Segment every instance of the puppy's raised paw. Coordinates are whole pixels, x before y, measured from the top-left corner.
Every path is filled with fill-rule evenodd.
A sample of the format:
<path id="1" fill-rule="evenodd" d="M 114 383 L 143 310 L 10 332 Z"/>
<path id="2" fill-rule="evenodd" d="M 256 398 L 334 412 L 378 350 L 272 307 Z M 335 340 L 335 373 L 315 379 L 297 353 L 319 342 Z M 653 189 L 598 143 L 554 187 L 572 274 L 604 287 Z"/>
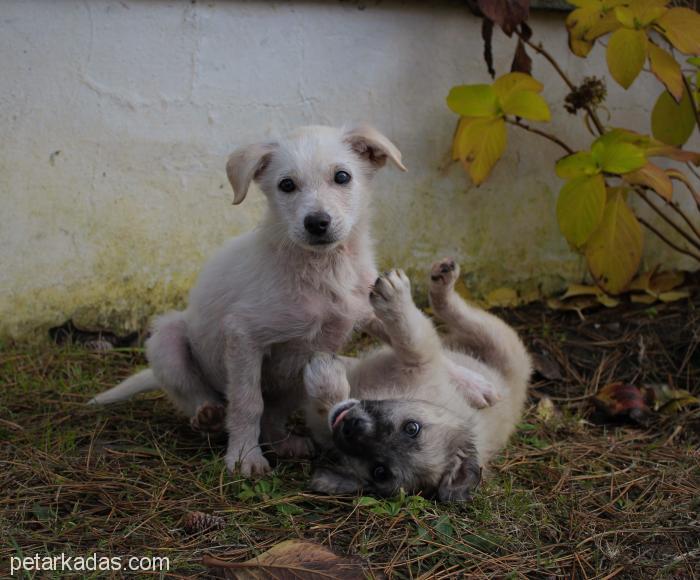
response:
<path id="1" fill-rule="evenodd" d="M 407 304 L 412 303 L 410 281 L 406 275 L 402 270 L 393 270 L 382 275 L 377 279 L 370 292 L 370 302 L 374 309 L 376 316 L 381 320 L 384 318 L 392 318 L 403 310 Z"/>
<path id="2" fill-rule="evenodd" d="M 203 403 L 197 410 L 195 414 L 190 420 L 190 424 L 193 430 L 200 432 L 213 433 L 223 432 L 225 428 L 225 416 L 226 412 L 223 405 L 210 403 Z"/>
<path id="3" fill-rule="evenodd" d="M 448 257 L 434 263 L 431 267 L 430 274 L 430 282 L 431 290 L 434 288 L 452 288 L 459 277 L 460 271 L 459 266 L 454 259 Z"/>

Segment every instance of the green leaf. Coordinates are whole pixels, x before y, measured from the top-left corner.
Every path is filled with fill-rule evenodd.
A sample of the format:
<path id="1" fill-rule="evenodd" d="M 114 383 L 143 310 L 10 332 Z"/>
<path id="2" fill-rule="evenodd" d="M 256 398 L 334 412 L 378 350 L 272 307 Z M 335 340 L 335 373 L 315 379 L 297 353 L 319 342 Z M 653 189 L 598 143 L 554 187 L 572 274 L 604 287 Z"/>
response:
<path id="1" fill-rule="evenodd" d="M 668 10 L 656 23 L 665 37 L 681 52 L 692 55 L 700 55 L 700 14 L 691 9 L 679 7 Z"/>
<path id="2" fill-rule="evenodd" d="M 681 100 L 684 90 L 682 74 L 679 63 L 673 58 L 671 54 L 650 42 L 648 46 L 649 54 L 649 60 L 652 73 L 660 80 L 677 101 Z"/>
<path id="3" fill-rule="evenodd" d="M 453 87 L 450 92 L 447 98 L 447 105 L 454 112 L 466 117 L 492 117 L 500 114 L 497 97 L 496 94 L 490 85 L 482 84 L 477 84 L 473 85 L 464 85 Z"/>
<path id="4" fill-rule="evenodd" d="M 521 91 L 527 91 L 539 93 L 543 90 L 543 85 L 531 76 L 527 74 L 519 72 L 514 72 L 503 75 L 495 80 L 492 86 L 493 90 L 498 98 L 502 101 L 506 99 L 512 92 Z"/>
<path id="5" fill-rule="evenodd" d="M 624 191 L 620 188 L 614 188 L 609 191 L 608 199 L 601 223 L 586 244 L 585 253 L 590 271 L 600 285 L 609 293 L 617 294 L 624 290 L 633 278 L 639 266 L 642 257 L 643 239 L 641 227 L 636 217 L 626 203 Z"/>
<path id="6" fill-rule="evenodd" d="M 654 137 L 665 143 L 675 146 L 682 146 L 689 138 L 695 128 L 696 120 L 689 94 L 684 90 L 683 96 L 680 103 L 676 103 L 671 94 L 665 91 L 660 95 L 652 111 L 651 122 Z"/>
<path id="7" fill-rule="evenodd" d="M 560 159 L 556 164 L 556 172 L 559 177 L 563 179 L 571 179 L 585 175 L 588 176 L 600 173 L 600 168 L 589 152 L 578 152 Z"/>
<path id="8" fill-rule="evenodd" d="M 505 99 L 501 101 L 501 107 L 505 113 L 534 121 L 549 121 L 551 117 L 550 111 L 546 102 L 539 94 L 528 91 L 513 91 Z"/>
<path id="9" fill-rule="evenodd" d="M 357 500 L 356 505 L 361 506 L 373 506 L 378 504 L 380 502 L 375 498 L 367 496 L 362 496 Z"/>
<path id="10" fill-rule="evenodd" d="M 622 28 L 613 33 L 609 40 L 606 55 L 609 70 L 615 80 L 626 89 L 631 85 L 642 70 L 647 54 L 647 37 L 645 31 Z"/>
<path id="11" fill-rule="evenodd" d="M 584 244 L 598 227 L 602 219 L 606 201 L 606 193 L 604 180 L 601 174 L 589 176 L 581 176 L 567 182 L 561 189 L 557 204 L 557 217 L 561 231 L 569 243 L 578 248 Z"/>
<path id="12" fill-rule="evenodd" d="M 600 142 L 593 145 L 592 150 L 592 156 L 601 168 L 607 173 L 622 174 L 639 169 L 646 164 L 646 158 L 642 149 L 630 143 L 613 143 L 600 147 Z"/>

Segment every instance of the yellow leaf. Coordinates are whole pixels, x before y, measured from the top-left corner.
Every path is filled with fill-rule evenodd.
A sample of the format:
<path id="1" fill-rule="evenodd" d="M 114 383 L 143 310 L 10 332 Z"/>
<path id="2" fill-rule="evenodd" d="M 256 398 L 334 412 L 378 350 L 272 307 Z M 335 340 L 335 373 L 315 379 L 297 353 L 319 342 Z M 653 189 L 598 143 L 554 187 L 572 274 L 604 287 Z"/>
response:
<path id="1" fill-rule="evenodd" d="M 624 290 L 635 275 L 641 260 L 643 240 L 641 227 L 636 217 L 626 203 L 624 192 L 619 188 L 609 189 L 608 199 L 600 226 L 591 236 L 586 245 L 585 253 L 590 271 L 604 289 L 613 294 L 617 294 Z"/>
<path id="2" fill-rule="evenodd" d="M 632 172 L 626 173 L 623 177 L 628 183 L 642 185 L 651 188 L 668 201 L 672 201 L 673 185 L 670 178 L 664 170 L 651 162 L 647 162 L 642 168 Z"/>
<path id="3" fill-rule="evenodd" d="M 683 284 L 685 280 L 685 276 L 683 272 L 675 271 L 664 271 L 654 275 L 651 280 L 650 286 L 650 290 L 656 293 L 664 293 L 669 292 L 674 289 Z"/>
<path id="4" fill-rule="evenodd" d="M 489 307 L 510 307 L 517 306 L 519 302 L 517 292 L 511 288 L 502 287 L 494 290 L 488 293 L 485 299 Z"/>
<path id="5" fill-rule="evenodd" d="M 647 56 L 647 37 L 645 31 L 622 28 L 613 33 L 609 40 L 606 55 L 608 67 L 612 76 L 620 85 L 626 89 L 631 85 L 641 71 Z"/>
<path id="6" fill-rule="evenodd" d="M 501 101 L 501 106 L 504 112 L 508 114 L 534 121 L 549 121 L 551 117 L 549 108 L 545 100 L 539 94 L 529 91 L 512 91 L 506 98 Z"/>
<path id="7" fill-rule="evenodd" d="M 665 6 L 668 0 L 635 0 L 627 6 L 619 6 L 615 8 L 616 17 L 625 27 L 638 29 L 645 28 L 664 14 L 668 10 Z"/>
<path id="8" fill-rule="evenodd" d="M 683 290 L 678 290 L 660 293 L 658 297 L 660 301 L 666 303 L 670 302 L 677 301 L 687 298 L 691 295 L 690 290 L 686 289 L 681 289 Z"/>
<path id="9" fill-rule="evenodd" d="M 680 51 L 686 54 L 696 55 L 700 55 L 700 14 L 691 9 L 678 7 L 668 10 L 656 23 L 665 37 Z"/>
<path id="10" fill-rule="evenodd" d="M 657 300 L 656 296 L 647 294 L 633 294 L 629 297 L 633 303 L 648 304 L 646 305 L 653 304 Z"/>
<path id="11" fill-rule="evenodd" d="M 600 224 L 602 219 L 606 201 L 606 194 L 605 183 L 601 174 L 590 176 L 582 176 L 567 182 L 561 189 L 557 204 L 557 216 L 560 229 L 569 243 L 576 247 L 580 247 L 585 243 Z"/>
<path id="12" fill-rule="evenodd" d="M 596 294 L 596 298 L 598 302 L 607 308 L 613 308 L 619 305 L 620 301 L 617 299 L 599 290 Z"/>
<path id="13" fill-rule="evenodd" d="M 453 87 L 450 92 L 447 98 L 447 105 L 454 112 L 463 116 L 472 117 L 490 117 L 499 114 L 498 100 L 495 93 L 490 85 L 480 84 L 473 85 L 464 85 Z"/>
<path id="14" fill-rule="evenodd" d="M 673 95 L 677 102 L 681 100 L 684 90 L 682 75 L 679 63 L 666 51 L 657 46 L 653 42 L 648 44 L 650 66 L 653 73 L 664 85 L 669 92 Z"/>
<path id="15" fill-rule="evenodd" d="M 475 118 L 461 117 L 458 123 L 453 140 L 452 153 L 452 160 L 465 160 L 469 153 L 469 144 L 465 139 L 466 131 L 468 126 Z"/>
<path id="16" fill-rule="evenodd" d="M 500 117 L 486 119 L 475 119 L 467 125 L 462 139 L 466 144 L 462 151 L 467 151 L 467 156 L 463 158 L 463 162 L 469 173 L 471 178 L 475 185 L 479 185 L 487 178 L 495 164 L 501 156 L 506 146 L 506 129 L 504 120 Z"/>
<path id="17" fill-rule="evenodd" d="M 514 72 L 503 75 L 495 80 L 492 86 L 494 92 L 501 101 L 505 100 L 509 96 L 511 92 L 520 91 L 529 91 L 538 93 L 543 90 L 543 85 L 531 76 L 527 74 L 519 72 Z"/>
<path id="18" fill-rule="evenodd" d="M 596 38 L 597 38 L 620 27 L 613 10 L 607 9 L 599 2 L 593 2 L 582 6 L 569 14 L 565 22 L 569 33 L 569 46 L 574 54 L 584 58 L 590 51 Z"/>
<path id="19" fill-rule="evenodd" d="M 695 115 L 690 97 L 685 89 L 681 100 L 678 104 L 667 90 L 661 93 L 652 111 L 651 122 L 654 137 L 665 143 L 675 146 L 682 146 L 694 131 L 696 123 Z"/>
<path id="20" fill-rule="evenodd" d="M 600 290 L 595 286 L 576 284 L 570 284 L 567 288 L 566 292 L 560 297 L 561 300 L 565 300 L 569 298 L 580 296 L 595 296 Z"/>

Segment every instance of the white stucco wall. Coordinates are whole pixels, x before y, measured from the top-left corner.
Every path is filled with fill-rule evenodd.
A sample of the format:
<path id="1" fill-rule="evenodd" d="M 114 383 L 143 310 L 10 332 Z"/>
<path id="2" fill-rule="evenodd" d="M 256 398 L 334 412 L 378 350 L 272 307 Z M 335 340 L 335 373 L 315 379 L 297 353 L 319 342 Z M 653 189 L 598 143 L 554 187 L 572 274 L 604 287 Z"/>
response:
<path id="1" fill-rule="evenodd" d="M 551 288 L 583 274 L 581 260 L 568 250 L 556 226 L 554 210 L 559 183 L 551 167 L 560 150 L 530 135 L 509 131 L 509 150 L 486 185 L 474 189 L 460 167 L 446 164 L 455 118 L 443 101 L 451 86 L 466 82 L 487 82 L 478 20 L 456 2 L 244 2 L 4 0 L 0 11 L 0 128 L 0 336 L 25 337 L 72 318 L 81 325 L 125 330 L 140 327 L 152 313 L 181 302 L 207 254 L 224 239 L 253 227 L 265 206 L 262 195 L 255 191 L 242 206 L 234 207 L 223 167 L 232 148 L 304 124 L 337 124 L 364 119 L 375 124 L 399 145 L 410 173 L 386 171 L 376 179 L 376 235 L 381 263 L 422 270 L 437 256 L 450 253 L 461 260 L 470 284 L 484 291 L 502 284 Z M 534 14 L 535 34 L 557 53 L 574 78 L 605 70 L 600 46 L 587 62 L 567 54 L 562 14 Z M 647 76 L 626 93 L 611 84 L 609 108 L 621 122 L 645 132 L 658 85 Z M 551 127 L 576 147 L 588 145 L 586 134 L 560 107 L 566 90 L 543 61 L 535 59 L 534 76 L 543 81 L 556 118 Z M 498 33 L 495 42 L 497 71 L 506 72 L 514 44 Z M 648 238 L 647 261 L 677 260 Z"/>

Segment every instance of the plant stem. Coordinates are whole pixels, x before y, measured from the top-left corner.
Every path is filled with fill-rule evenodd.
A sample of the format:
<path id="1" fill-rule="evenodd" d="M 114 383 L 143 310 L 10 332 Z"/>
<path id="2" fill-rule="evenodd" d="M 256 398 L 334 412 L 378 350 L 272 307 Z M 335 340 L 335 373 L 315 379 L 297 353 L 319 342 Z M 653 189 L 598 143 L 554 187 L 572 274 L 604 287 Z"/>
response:
<path id="1" fill-rule="evenodd" d="M 518 120 L 513 120 L 506 118 L 506 122 L 521 128 L 527 131 L 538 135 L 558 145 L 570 155 L 576 152 L 557 137 L 544 131 L 537 129 Z"/>
<path id="2" fill-rule="evenodd" d="M 522 41 L 546 59 L 569 88 L 573 92 L 577 87 L 569 78 L 550 53 L 544 49 L 541 43 L 537 45 L 524 37 L 520 31 L 516 30 L 516 33 Z M 597 115 L 595 111 L 590 105 L 586 105 L 584 108 L 589 115 L 595 126 L 600 136 L 606 132 L 605 131 L 604 127 Z"/>
<path id="3" fill-rule="evenodd" d="M 653 189 L 649 188 L 656 196 L 664 202 L 666 206 L 670 206 L 672 210 L 676 212 L 685 222 L 692 231 L 699 242 L 700 240 L 700 232 L 685 213 L 683 210 L 681 210 L 678 204 L 672 201 L 667 200 L 667 199 Z"/>
<path id="4" fill-rule="evenodd" d="M 684 84 L 686 92 L 691 104 L 692 110 L 693 110 L 697 127 L 700 129 L 700 112 L 696 104 L 692 88 L 684 74 L 681 74 Z"/>
<path id="5" fill-rule="evenodd" d="M 663 212 L 653 203 L 647 197 L 643 189 L 639 188 L 635 188 L 635 190 L 638 194 L 654 212 L 658 215 L 673 229 L 695 248 L 700 250 L 700 242 L 695 240 L 686 232 L 681 228 Z"/>
<path id="6" fill-rule="evenodd" d="M 662 233 L 641 217 L 638 217 L 638 221 L 652 232 L 669 246 L 680 253 L 687 255 L 691 257 L 700 262 L 700 255 L 691 252 L 686 249 L 679 246 L 674 243 L 665 236 Z"/>

